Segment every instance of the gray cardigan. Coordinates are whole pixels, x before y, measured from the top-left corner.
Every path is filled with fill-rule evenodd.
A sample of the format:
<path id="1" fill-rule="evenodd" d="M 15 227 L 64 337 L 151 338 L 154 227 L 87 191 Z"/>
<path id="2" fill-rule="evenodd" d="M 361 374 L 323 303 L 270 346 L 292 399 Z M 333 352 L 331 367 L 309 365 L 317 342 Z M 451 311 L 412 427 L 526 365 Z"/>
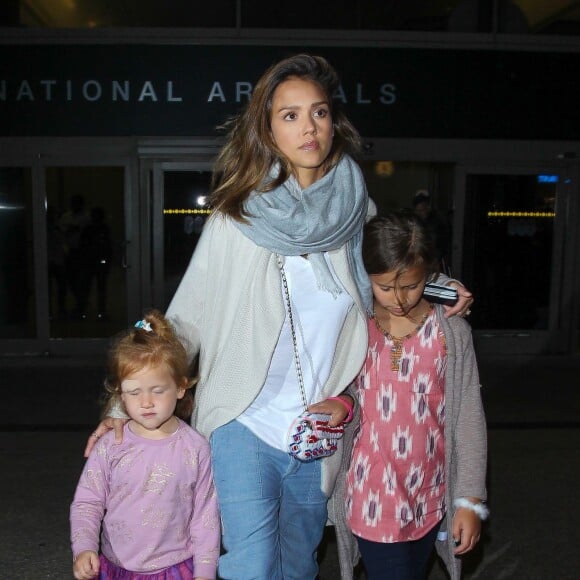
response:
<path id="1" fill-rule="evenodd" d="M 447 343 L 447 365 L 445 385 L 445 437 L 446 503 L 449 512 L 442 525 L 447 529 L 448 540 L 436 542 L 437 551 L 445 563 L 452 580 L 459 580 L 461 573 L 461 561 L 453 555 L 454 546 L 452 539 L 452 513 L 454 500 L 463 497 L 476 497 L 486 500 L 485 482 L 487 459 L 487 439 L 485 419 L 480 393 L 480 383 L 470 327 L 465 320 L 457 316 L 447 319 L 443 317 L 444 309 L 437 305 L 436 310 Z M 345 479 L 350 460 L 350 453 L 344 453 L 334 493 L 329 502 L 329 522 L 335 526 L 342 580 L 353 580 L 353 567 L 359 560 L 358 546 L 346 523 L 345 502 Z M 347 449 L 351 450 L 360 414 L 358 409 L 350 428 L 346 431 L 344 444 Z"/>

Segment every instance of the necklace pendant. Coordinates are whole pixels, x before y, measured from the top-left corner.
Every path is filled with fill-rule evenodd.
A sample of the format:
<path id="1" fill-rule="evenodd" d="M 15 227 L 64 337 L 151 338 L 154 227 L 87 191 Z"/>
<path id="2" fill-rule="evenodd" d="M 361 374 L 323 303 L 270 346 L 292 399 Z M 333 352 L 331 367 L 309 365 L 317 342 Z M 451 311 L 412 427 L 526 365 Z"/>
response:
<path id="1" fill-rule="evenodd" d="M 392 335 L 382 327 L 373 308 L 373 318 L 377 328 L 391 343 L 389 350 L 391 354 L 391 370 L 398 373 L 400 369 L 400 362 L 403 352 L 403 343 L 419 332 L 425 323 L 433 309 L 432 304 L 422 317 L 420 322 L 413 331 L 402 337 L 396 337 Z"/>

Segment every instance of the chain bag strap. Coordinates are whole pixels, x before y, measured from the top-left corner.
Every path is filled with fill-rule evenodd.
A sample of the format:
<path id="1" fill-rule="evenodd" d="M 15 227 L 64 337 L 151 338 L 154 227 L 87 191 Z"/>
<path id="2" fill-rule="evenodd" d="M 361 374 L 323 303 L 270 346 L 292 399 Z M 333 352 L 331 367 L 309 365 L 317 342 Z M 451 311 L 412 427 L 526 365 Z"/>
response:
<path id="1" fill-rule="evenodd" d="M 289 429 L 287 440 L 289 454 L 301 461 L 308 462 L 333 454 L 337 449 L 337 443 L 344 433 L 344 428 L 342 424 L 335 427 L 329 426 L 330 415 L 313 413 L 307 411 L 308 406 L 300 360 L 289 290 L 286 276 L 281 256 L 277 255 L 277 259 L 282 281 L 293 345 L 293 356 L 301 395 L 302 405 L 304 410 L 292 423 Z"/>

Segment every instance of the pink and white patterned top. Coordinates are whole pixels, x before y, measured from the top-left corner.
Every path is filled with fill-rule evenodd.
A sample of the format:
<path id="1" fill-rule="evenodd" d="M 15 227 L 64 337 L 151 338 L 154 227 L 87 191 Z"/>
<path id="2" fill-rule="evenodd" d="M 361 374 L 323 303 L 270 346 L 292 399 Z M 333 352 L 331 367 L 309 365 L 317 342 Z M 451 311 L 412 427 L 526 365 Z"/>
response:
<path id="1" fill-rule="evenodd" d="M 393 341 L 378 329 L 373 318 L 368 319 L 369 347 L 366 360 L 356 382 L 361 409 L 361 426 L 354 443 L 352 458 L 346 481 L 346 503 L 348 523 L 354 534 L 369 541 L 388 543 L 415 540 L 425 536 L 443 517 L 446 511 L 445 500 L 444 444 L 445 402 L 444 388 L 447 357 L 444 337 L 433 310 L 419 330 L 405 339 L 397 371 L 391 369 L 391 350 L 394 346 Z"/>

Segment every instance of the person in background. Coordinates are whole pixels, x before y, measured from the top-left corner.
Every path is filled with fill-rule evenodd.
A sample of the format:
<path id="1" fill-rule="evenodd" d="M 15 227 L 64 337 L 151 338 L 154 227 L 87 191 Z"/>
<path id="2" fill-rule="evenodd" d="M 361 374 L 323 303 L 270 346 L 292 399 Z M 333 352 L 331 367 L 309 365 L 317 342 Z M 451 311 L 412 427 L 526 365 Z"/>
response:
<path id="1" fill-rule="evenodd" d="M 65 261 L 66 255 L 65 237 L 61 229 L 58 224 L 55 207 L 49 205 L 47 208 L 46 218 L 47 236 L 47 251 L 49 286 L 49 301 L 51 318 L 61 320 L 65 320 L 67 315 L 66 306 L 66 299 L 67 285 Z"/>
<path id="2" fill-rule="evenodd" d="M 80 310 L 86 313 L 93 279 L 96 283 L 97 311 L 97 320 L 108 320 L 107 295 L 107 285 L 113 257 L 113 247 L 111 229 L 107 222 L 104 207 L 97 206 L 92 208 L 90 214 L 90 223 L 86 226 L 81 234 L 80 246 L 83 253 L 83 261 L 81 269 L 83 291 L 82 295 L 83 299 Z"/>
<path id="3" fill-rule="evenodd" d="M 327 506 L 345 450 L 340 441 L 334 454 L 306 463 L 290 455 L 289 433 L 296 419 L 305 410 L 329 415 L 329 425 L 334 428 L 350 417 L 354 395 L 346 391 L 362 367 L 367 347 L 366 310 L 371 307 L 370 285 L 361 260 L 362 229 L 368 214 L 368 196 L 361 170 L 352 156 L 360 150 L 360 136 L 332 98 L 340 83 L 336 72 L 323 57 L 299 53 L 272 65 L 257 83 L 245 111 L 225 125 L 229 134 L 216 162 L 212 198 L 214 212 L 207 221 L 189 266 L 166 313 L 192 345 L 191 355 L 199 354 L 200 377 L 192 423 L 210 441 L 217 494 L 222 518 L 223 552 L 219 564 L 219 578 L 276 580 L 296 578 L 313 580 L 318 574 L 317 550 L 327 521 Z M 465 311 L 473 299 L 463 287 L 461 301 L 452 313 Z M 114 425 L 111 418 L 97 427 L 97 435 Z M 355 428 L 347 423 L 344 431 Z"/>
<path id="4" fill-rule="evenodd" d="M 85 198 L 80 194 L 75 194 L 70 197 L 70 208 L 61 215 L 58 224 L 65 237 L 66 252 L 65 265 L 67 283 L 74 300 L 74 306 L 70 315 L 72 319 L 83 320 L 87 317 L 84 308 L 86 301 L 86 286 L 84 278 L 84 256 L 81 244 L 81 237 L 84 230 L 90 223 L 90 216 L 86 209 Z"/>
<path id="5" fill-rule="evenodd" d="M 117 341 L 110 354 L 110 377 L 107 385 L 113 404 L 121 405 L 130 419 L 124 426 L 123 443 L 116 446 L 113 432 L 108 433 L 98 440 L 95 451 L 87 460 L 70 509 L 71 536 L 74 577 L 79 580 L 98 579 L 136 580 L 214 579 L 220 547 L 220 525 L 212 473 L 209 445 L 206 440 L 185 422 L 191 414 L 193 401 L 190 389 L 193 383 L 188 377 L 189 360 L 185 349 L 167 320 L 158 311 L 151 311 Z"/>
<path id="6" fill-rule="evenodd" d="M 444 215 L 433 207 L 431 196 L 428 190 L 418 190 L 413 198 L 412 203 L 414 213 L 426 229 L 433 241 L 442 272 L 449 274 L 450 258 L 451 229 L 448 221 Z"/>
<path id="7" fill-rule="evenodd" d="M 356 382 L 361 418 L 346 479 L 345 502 L 346 521 L 355 536 L 369 580 L 418 580 L 426 577 L 429 558 L 435 545 L 446 563 L 452 580 L 460 578 L 460 556 L 472 550 L 480 539 L 481 521 L 487 517 L 486 496 L 486 427 L 476 360 L 469 325 L 459 317 L 446 318 L 442 307 L 428 302 L 422 295 L 426 283 L 436 277 L 438 270 L 437 252 L 428 231 L 411 212 L 399 212 L 371 219 L 364 229 L 363 257 L 374 295 L 372 314 L 368 319 L 369 340 L 366 361 Z"/>

